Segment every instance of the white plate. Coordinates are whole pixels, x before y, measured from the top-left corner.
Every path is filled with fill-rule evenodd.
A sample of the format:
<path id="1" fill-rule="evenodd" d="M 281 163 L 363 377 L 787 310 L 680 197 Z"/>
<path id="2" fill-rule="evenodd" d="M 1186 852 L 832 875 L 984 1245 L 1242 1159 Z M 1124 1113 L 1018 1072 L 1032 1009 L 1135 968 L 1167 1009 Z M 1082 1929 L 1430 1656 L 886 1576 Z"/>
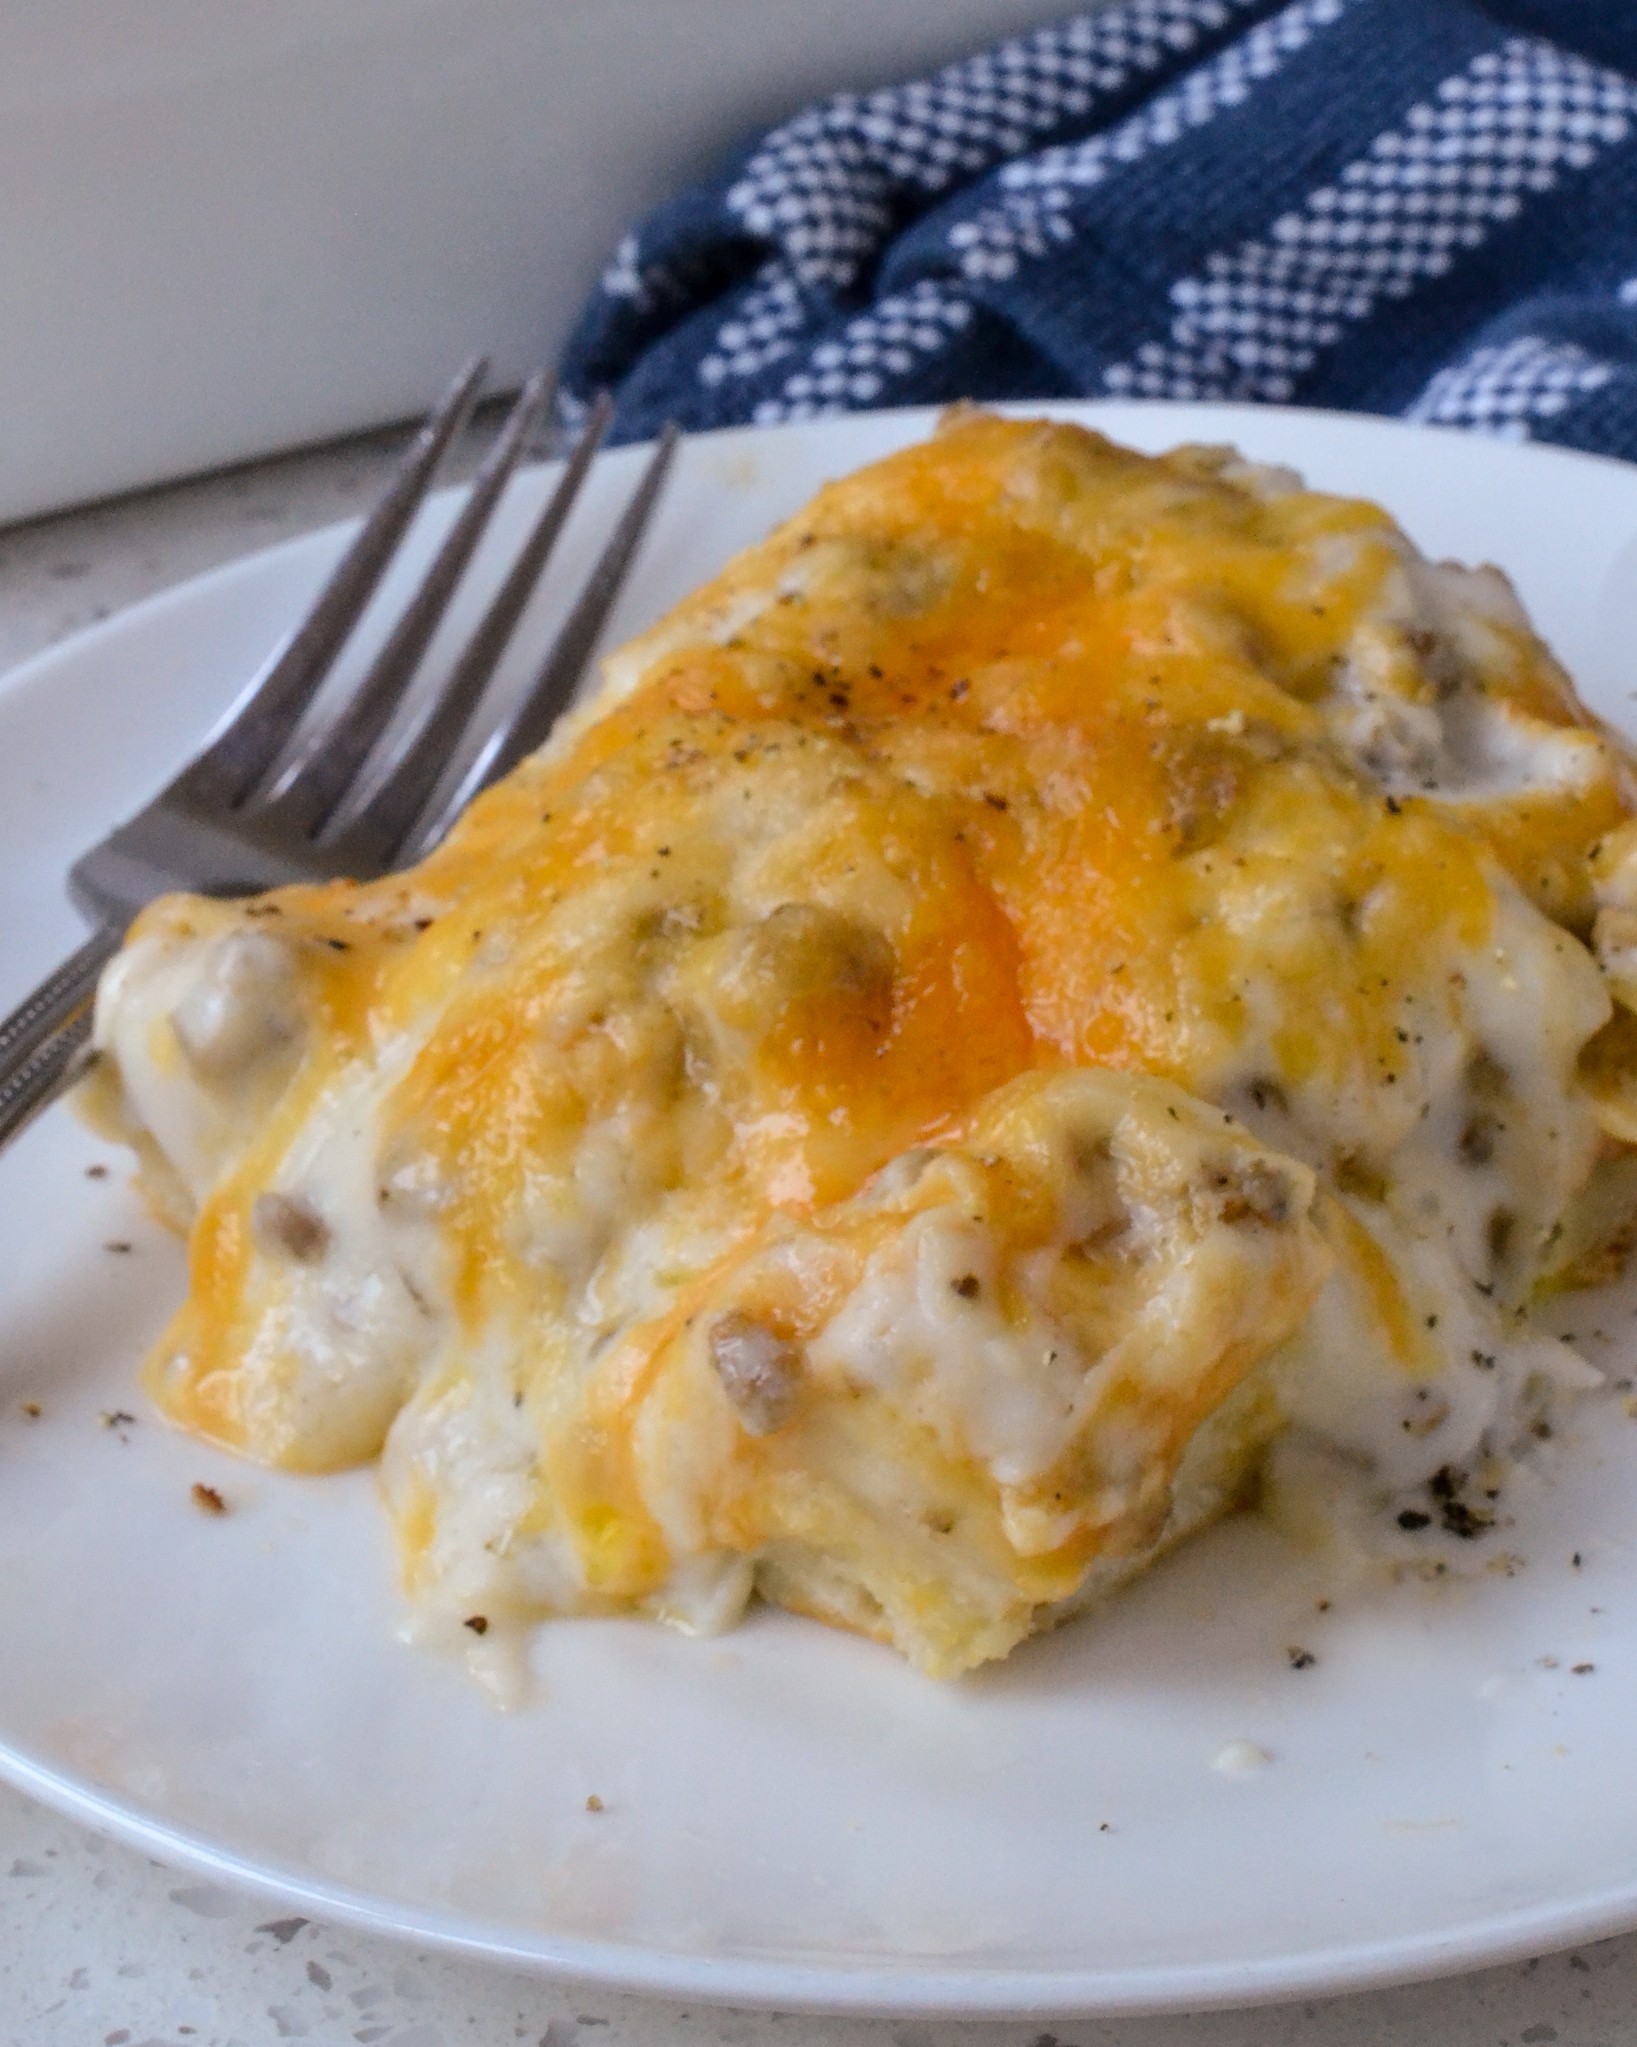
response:
<path id="1" fill-rule="evenodd" d="M 143 1220 L 122 1176 L 83 1177 L 106 1153 L 55 1112 L 0 1162 L 0 1771 L 25 1789 L 172 1859 L 261 1886 L 299 1909 L 627 1988 L 753 2004 L 969 2014 L 1180 2008 L 1287 1996 L 1446 1971 L 1637 1925 L 1637 1775 L 1629 1762 L 1637 1680 L 1637 1427 L 1614 1398 L 1593 1404 L 1507 1544 L 1516 1572 L 1340 1597 L 1321 1615 L 1311 1566 L 1253 1522 L 1215 1530 L 1109 1610 L 958 1686 L 931 1684 L 876 1647 L 771 1613 L 715 1644 L 628 1623 L 557 1623 L 538 1640 L 539 1698 L 502 1717 L 455 1668 L 397 1643 L 390 1557 L 368 1473 L 311 1482 L 246 1469 L 162 1428 L 135 1390 L 135 1361 L 184 1283 L 180 1253 Z M 0 1008 L 73 937 L 59 882 L 66 861 L 183 757 L 335 555 L 335 532 L 252 558 L 149 603 L 29 665 L 0 697 Z M 1149 447 L 1202 436 L 1302 466 L 1318 486 L 1379 496 L 1430 550 L 1504 564 L 1599 711 L 1622 717 L 1637 686 L 1637 468 L 1356 419 L 1226 408 L 1097 407 L 1068 409 Z M 924 431 L 925 417 L 902 414 L 715 437 L 688 448 L 621 625 L 641 624 L 832 475 Z M 1631 1306 L 1601 1299 L 1578 1312 L 1594 1358 L 1633 1357 Z M 1266 1749 L 1268 1766 L 1237 1778 L 1211 1763 L 1235 1739 Z M 233 1510 L 214 1520 L 189 1504 L 194 1480 L 218 1486 Z M 592 482 L 606 503 L 632 468 L 621 453 Z M 530 476 L 508 509 L 517 522 L 543 485 Z"/>

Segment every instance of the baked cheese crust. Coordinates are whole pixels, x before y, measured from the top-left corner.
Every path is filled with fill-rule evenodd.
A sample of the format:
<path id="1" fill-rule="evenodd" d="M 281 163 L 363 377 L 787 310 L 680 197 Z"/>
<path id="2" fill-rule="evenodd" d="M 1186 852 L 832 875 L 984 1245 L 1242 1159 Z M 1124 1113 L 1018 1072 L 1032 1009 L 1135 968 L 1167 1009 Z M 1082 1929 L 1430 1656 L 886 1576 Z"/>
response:
<path id="1" fill-rule="evenodd" d="M 102 984 L 89 1113 L 136 1144 L 153 1202 L 190 1239 L 191 1291 L 146 1371 L 152 1397 L 181 1426 L 267 1464 L 318 1472 L 378 1457 L 410 1598 L 437 1631 L 631 1610 L 710 1629 L 762 1597 L 882 1638 L 939 1675 L 999 1656 L 1240 1498 L 1275 1433 L 1306 1427 L 1397 1492 L 1496 1454 L 1562 1358 L 1520 1319 L 1540 1284 L 1607 1246 L 1576 1219 L 1637 1136 L 1637 829 L 1619 744 L 1591 721 L 1499 574 L 1424 561 L 1384 512 L 1205 448 L 1150 459 L 1075 427 L 956 411 L 931 439 L 843 480 L 607 664 L 601 690 L 411 873 L 230 902 L 172 896 L 147 910 Z"/>

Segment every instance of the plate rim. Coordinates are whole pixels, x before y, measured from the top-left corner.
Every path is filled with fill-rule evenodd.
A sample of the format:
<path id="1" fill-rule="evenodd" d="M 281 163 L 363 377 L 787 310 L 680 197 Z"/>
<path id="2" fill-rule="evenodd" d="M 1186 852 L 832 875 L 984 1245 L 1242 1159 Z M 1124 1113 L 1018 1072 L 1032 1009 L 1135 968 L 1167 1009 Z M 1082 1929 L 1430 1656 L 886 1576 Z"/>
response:
<path id="1" fill-rule="evenodd" d="M 446 1954 L 623 1994 L 712 2005 L 854 2018 L 1007 2019 L 1148 2017 L 1283 2005 L 1306 1998 L 1394 1988 L 1505 1965 L 1631 1932 L 1637 1927 L 1637 1881 L 1579 1902 L 1519 1909 L 1473 1921 L 1461 1931 L 1315 1949 L 1297 1958 L 1151 1967 L 1124 1971 L 910 1966 L 820 1965 L 770 1958 L 712 1958 L 612 1941 L 531 1936 L 451 1912 L 383 1901 L 347 1886 L 327 1884 L 271 1860 L 257 1862 L 144 1812 L 139 1802 L 98 1793 L 0 1740 L 0 1780 L 50 1809 L 175 1868 L 379 1937 L 428 1946 Z"/>
<path id="2" fill-rule="evenodd" d="M 59 1813 L 167 1863 L 363 1932 L 426 1945 L 451 1954 L 624 1993 L 817 2014 L 941 2018 L 1119 2017 L 1248 2007 L 1437 1979 L 1637 1929 L 1637 1851 L 1629 1883 L 1489 1914 L 1457 1926 L 1240 1961 L 1150 1965 L 1126 1970 L 994 1967 L 959 1960 L 876 1965 L 860 1958 L 824 1963 L 748 1955 L 716 1956 L 651 1945 L 529 1932 L 443 1909 L 399 1903 L 218 1844 L 204 1831 L 163 1819 L 134 1798 L 104 1791 L 0 1735 L 0 1781 Z M 1095 426 L 1108 416 L 1217 417 L 1234 440 L 1270 418 L 1298 428 L 1310 421 L 1355 435 L 1486 446 L 1530 464 L 1549 463 L 1637 482 L 1637 464 L 1539 442 L 1515 442 L 1386 416 L 1306 407 L 1051 398 L 987 406 L 1011 416 L 1068 419 Z M 355 515 L 241 554 L 144 597 L 38 650 L 0 675 L 0 699 L 50 686 L 53 677 L 151 620 L 190 609 L 251 576 L 279 577 L 310 564 L 316 578 L 361 522 Z M 932 405 L 690 435 L 688 443 L 723 450 L 868 423 L 910 439 L 947 409 Z M 636 464 L 646 444 L 625 443 L 599 454 L 598 464 Z M 433 501 L 453 499 L 460 485 L 434 492 Z"/>
<path id="3" fill-rule="evenodd" d="M 1230 401 L 1051 397 L 984 402 L 979 409 L 1014 418 L 1048 418 L 1096 426 L 1098 416 L 1116 413 L 1159 418 L 1208 413 L 1238 424 L 1317 421 L 1332 429 L 1494 451 L 1531 462 L 1562 463 L 1606 477 L 1633 477 L 1637 462 L 1549 442 L 1514 440 L 1477 430 L 1364 411 Z M 356 513 L 235 555 L 88 622 L 0 671 L 0 697 L 31 687 L 60 663 L 71 664 L 84 650 L 119 636 L 134 624 L 182 607 L 253 569 L 273 572 L 311 554 L 316 568 L 323 568 L 362 524 L 364 513 Z M 684 435 L 682 446 L 724 448 L 862 423 L 895 422 L 929 427 L 953 407 L 939 404 L 841 413 L 811 419 L 722 427 Z M 593 460 L 599 469 L 612 462 L 634 463 L 656 443 L 651 439 L 607 444 Z M 520 464 L 518 478 L 561 471 L 561 456 Z M 466 486 L 442 485 L 428 493 L 427 506 L 448 505 Z"/>

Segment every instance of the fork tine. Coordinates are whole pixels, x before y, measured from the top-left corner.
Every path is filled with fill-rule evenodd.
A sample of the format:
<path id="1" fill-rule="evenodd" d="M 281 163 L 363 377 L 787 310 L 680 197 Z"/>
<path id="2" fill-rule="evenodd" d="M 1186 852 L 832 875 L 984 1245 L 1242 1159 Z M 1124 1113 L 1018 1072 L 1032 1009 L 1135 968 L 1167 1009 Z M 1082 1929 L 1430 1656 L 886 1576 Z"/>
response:
<path id="1" fill-rule="evenodd" d="M 680 439 L 680 427 L 670 422 L 663 430 L 646 467 L 575 606 L 559 632 L 529 690 L 494 729 L 461 778 L 456 790 L 425 828 L 417 831 L 407 851 L 418 855 L 438 843 L 470 800 L 507 772 L 545 739 L 580 679 L 618 595 L 652 515 Z"/>
<path id="2" fill-rule="evenodd" d="M 240 804 L 273 765 L 298 718 L 308 705 L 368 603 L 428 489 L 440 461 L 464 423 L 487 368 L 486 359 L 475 355 L 463 367 L 400 461 L 389 488 L 368 518 L 301 625 L 249 688 L 223 728 L 166 792 L 180 796 L 200 787 L 216 801 Z"/>
<path id="3" fill-rule="evenodd" d="M 393 865 L 452 756 L 536 586 L 612 418 L 613 404 L 604 393 L 594 403 L 557 485 L 471 639 L 420 726 L 406 737 L 381 779 L 349 816 L 345 807 L 325 845 L 339 866 L 357 865 L 362 872 L 383 869 Z"/>
<path id="4" fill-rule="evenodd" d="M 552 386 L 551 374 L 541 370 L 525 385 L 431 564 L 362 682 L 338 711 L 305 740 L 298 752 L 281 770 L 265 801 L 278 808 L 287 827 L 316 835 L 349 789 L 398 707 L 511 478 Z"/>

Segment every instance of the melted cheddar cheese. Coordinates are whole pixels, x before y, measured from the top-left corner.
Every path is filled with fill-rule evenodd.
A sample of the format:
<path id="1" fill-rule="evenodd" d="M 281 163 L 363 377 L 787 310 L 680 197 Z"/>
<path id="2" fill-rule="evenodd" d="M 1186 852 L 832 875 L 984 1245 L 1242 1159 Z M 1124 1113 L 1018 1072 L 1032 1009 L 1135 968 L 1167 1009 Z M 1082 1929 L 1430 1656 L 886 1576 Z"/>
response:
<path id="1" fill-rule="evenodd" d="M 1002 1654 L 1237 1499 L 1272 1435 L 1305 1426 L 1400 1490 L 1500 1450 L 1534 1388 L 1564 1368 L 1520 1319 L 1588 1185 L 1636 1131 L 1629 1027 L 1609 1021 L 1637 980 L 1637 857 L 1624 759 L 1585 713 L 1498 574 L 1426 563 L 1377 506 L 1319 495 L 1216 449 L 1145 458 L 1077 428 L 955 412 L 932 439 L 842 481 L 606 665 L 602 689 L 411 873 L 233 902 L 169 897 L 143 915 L 101 991 L 92 1111 L 137 1143 L 154 1201 L 191 1237 L 191 1292 L 147 1370 L 152 1396 L 181 1425 L 266 1463 L 319 1471 L 379 1456 L 410 1598 L 449 1627 L 634 1609 L 702 1628 L 731 1621 L 752 1593 L 884 1638 L 940 1674 Z"/>

